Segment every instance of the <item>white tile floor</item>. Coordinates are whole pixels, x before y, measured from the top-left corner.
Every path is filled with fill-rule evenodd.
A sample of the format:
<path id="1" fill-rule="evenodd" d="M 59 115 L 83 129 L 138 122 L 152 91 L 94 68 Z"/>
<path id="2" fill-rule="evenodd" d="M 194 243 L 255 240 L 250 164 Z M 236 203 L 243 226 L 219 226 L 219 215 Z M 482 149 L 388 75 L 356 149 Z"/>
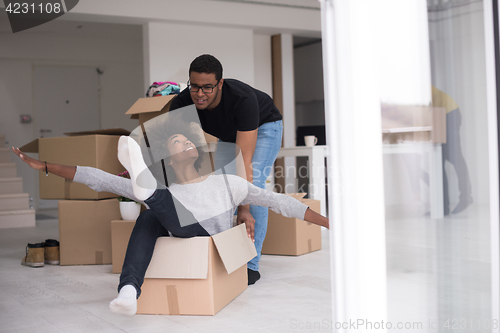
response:
<path id="1" fill-rule="evenodd" d="M 323 250 L 298 257 L 272 256 L 263 256 L 260 271 L 263 277 L 214 316 L 164 316 L 148 315 L 124 316 L 112 313 L 107 305 L 115 297 L 119 275 L 111 273 L 111 265 L 73 266 L 46 266 L 42 268 L 31 268 L 20 265 L 27 243 L 39 242 L 49 238 L 58 239 L 58 220 L 38 219 L 36 228 L 0 229 L 0 332 L 32 333 L 59 332 L 190 332 L 285 332 L 318 332 L 322 329 L 299 329 L 304 326 L 331 322 L 329 248 L 327 231 L 323 233 Z M 44 215 L 57 215 L 57 211 L 44 211 Z"/>
<path id="2" fill-rule="evenodd" d="M 328 234 L 323 232 L 323 250 L 298 257 L 264 256 L 261 262 L 262 279 L 243 293 L 213 317 L 137 315 L 130 317 L 113 314 L 108 307 L 109 301 L 115 297 L 118 275 L 112 274 L 110 265 L 82 266 L 47 266 L 35 269 L 19 265 L 27 243 L 43 241 L 48 238 L 58 238 L 58 219 L 39 219 L 36 228 L 0 229 L 0 332 L 192 332 L 326 332 L 331 320 L 329 253 Z M 467 319 L 468 328 L 453 332 L 490 332 L 487 325 L 494 319 L 490 313 L 491 299 L 491 286 L 489 248 L 489 207 L 475 204 L 461 214 L 449 216 L 441 220 L 433 220 L 425 215 L 425 207 L 399 207 L 395 210 L 386 209 L 386 218 L 388 322 L 396 323 L 422 323 L 418 329 L 393 329 L 389 332 L 449 332 L 443 325 L 447 321 Z M 440 329 L 429 329 L 429 324 L 440 322 Z M 479 322 L 482 329 L 476 329 Z"/>
<path id="3" fill-rule="evenodd" d="M 490 332 L 491 321 L 500 319 L 497 314 L 491 315 L 491 287 L 489 206 L 474 204 L 458 215 L 450 215 L 438 220 L 433 220 L 425 215 L 426 207 L 398 207 L 394 209 L 386 209 L 386 232 L 388 279 L 388 320 L 394 323 L 422 323 L 421 329 L 406 329 L 402 332 Z"/>

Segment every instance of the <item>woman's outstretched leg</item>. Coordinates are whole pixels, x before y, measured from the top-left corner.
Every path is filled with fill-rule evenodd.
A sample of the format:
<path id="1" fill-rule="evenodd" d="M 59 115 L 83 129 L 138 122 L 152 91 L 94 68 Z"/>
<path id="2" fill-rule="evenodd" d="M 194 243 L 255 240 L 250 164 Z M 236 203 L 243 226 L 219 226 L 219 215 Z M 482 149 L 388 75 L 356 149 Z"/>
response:
<path id="1" fill-rule="evenodd" d="M 137 310 L 137 303 L 136 299 L 139 297 L 145 274 L 153 253 L 155 244 L 158 237 L 168 236 L 168 231 L 162 225 L 152 210 L 144 210 L 137 220 L 130 238 L 128 245 L 118 288 L 119 296 L 110 303 L 110 307 L 113 312 L 131 315 L 135 314 Z"/>
<path id="2" fill-rule="evenodd" d="M 120 283 L 118 288 L 119 294 L 117 298 L 110 303 L 110 307 L 113 312 L 131 315 L 135 314 L 137 310 L 137 299 L 140 295 L 145 273 L 148 267 L 152 257 L 157 237 L 168 236 L 170 232 L 173 236 L 186 238 L 198 236 L 209 236 L 206 230 L 197 222 L 192 214 L 181 203 L 174 199 L 168 189 L 157 190 L 153 196 L 146 202 L 150 208 L 142 213 L 137 220 L 129 241 L 120 279 Z M 180 219 L 185 221 L 181 223 Z"/>
<path id="3" fill-rule="evenodd" d="M 118 145 L 118 158 L 122 165 L 126 168 L 130 175 L 132 181 L 133 191 L 137 199 L 143 201 L 149 198 L 154 192 L 156 190 L 157 184 L 156 180 L 148 168 L 144 161 L 139 144 L 135 140 L 128 136 L 121 136 Z"/>

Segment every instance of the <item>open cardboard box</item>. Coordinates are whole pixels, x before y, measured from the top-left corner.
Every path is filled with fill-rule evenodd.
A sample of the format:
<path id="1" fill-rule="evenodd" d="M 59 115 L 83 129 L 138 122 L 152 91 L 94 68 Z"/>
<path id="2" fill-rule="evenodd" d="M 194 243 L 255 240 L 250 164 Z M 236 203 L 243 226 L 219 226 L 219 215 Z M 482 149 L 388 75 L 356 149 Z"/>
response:
<path id="1" fill-rule="evenodd" d="M 321 249 L 321 227 L 317 225 L 294 218 L 288 218 L 269 210 L 268 225 L 266 237 L 263 244 L 262 250 L 262 254 L 285 255 L 300 255 L 311 252 L 316 251 Z M 305 193 L 295 193 L 293 194 L 287 194 L 307 205 L 314 211 L 321 213 L 320 200 L 304 199 Z"/>
<path id="2" fill-rule="evenodd" d="M 115 129 L 109 129 L 70 133 L 65 133 L 66 137 L 42 138 L 36 139 L 21 147 L 20 150 L 27 153 L 39 153 L 39 160 L 66 165 L 91 166 L 116 175 L 125 170 L 117 158 L 117 148 L 120 135 L 130 135 L 129 131 L 119 128 Z M 97 192 L 83 184 L 75 183 L 72 181 L 50 174 L 46 177 L 44 171 L 40 171 L 39 183 L 40 185 L 40 199 L 100 199 L 117 197 L 118 195 L 108 192 Z"/>
<path id="3" fill-rule="evenodd" d="M 253 242 L 248 238 L 245 225 L 243 224 L 210 237 L 179 238 L 173 237 L 161 237 L 157 240 L 153 256 L 146 273 L 141 295 L 138 300 L 137 314 L 201 315 L 214 315 L 246 289 L 248 284 L 246 263 L 257 255 Z"/>
<path id="4" fill-rule="evenodd" d="M 60 265 L 111 264 L 112 260 L 111 255 L 111 232 L 110 221 L 120 219 L 119 203 L 117 199 L 106 199 L 104 200 L 60 200 L 58 204 L 59 210 L 59 230 L 60 252 Z"/>
<path id="5" fill-rule="evenodd" d="M 166 96 L 159 96 L 155 97 L 139 98 L 129 109 L 125 114 L 131 116 L 131 119 L 139 119 L 139 125 L 141 125 L 157 116 L 165 113 L 169 111 L 172 101 L 177 95 L 168 95 Z M 216 137 L 204 132 L 205 138 L 207 143 L 214 143 L 218 141 Z"/>

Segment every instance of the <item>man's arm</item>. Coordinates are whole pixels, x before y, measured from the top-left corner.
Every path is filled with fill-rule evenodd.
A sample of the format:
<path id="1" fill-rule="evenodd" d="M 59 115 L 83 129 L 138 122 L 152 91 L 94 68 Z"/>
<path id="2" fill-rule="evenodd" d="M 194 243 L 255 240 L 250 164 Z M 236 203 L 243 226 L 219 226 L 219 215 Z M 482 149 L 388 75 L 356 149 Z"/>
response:
<path id="1" fill-rule="evenodd" d="M 248 131 L 237 131 L 236 141 L 236 145 L 241 149 L 245 171 L 246 178 L 248 182 L 253 183 L 253 175 L 252 160 L 256 145 L 258 129 Z M 249 209 L 249 205 L 238 206 L 237 224 L 245 223 L 249 237 L 253 240 L 254 238 L 254 227 L 255 221 L 250 213 Z"/>

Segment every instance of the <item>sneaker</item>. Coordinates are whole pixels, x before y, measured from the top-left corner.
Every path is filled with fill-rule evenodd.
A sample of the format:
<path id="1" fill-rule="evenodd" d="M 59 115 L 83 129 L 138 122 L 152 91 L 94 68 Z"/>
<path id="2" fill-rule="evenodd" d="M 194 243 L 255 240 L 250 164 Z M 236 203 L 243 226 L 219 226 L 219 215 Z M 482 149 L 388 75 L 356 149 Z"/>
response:
<path id="1" fill-rule="evenodd" d="M 33 267 L 43 267 L 44 265 L 44 258 L 45 248 L 43 243 L 38 243 L 32 244 L 28 243 L 26 247 L 26 254 L 21 263 L 23 265 Z"/>
<path id="2" fill-rule="evenodd" d="M 60 258 L 59 241 L 52 239 L 48 239 L 43 243 L 45 248 L 44 259 L 44 263 L 46 264 L 55 265 L 59 265 L 60 263 Z"/>
<path id="3" fill-rule="evenodd" d="M 253 285 L 257 281 L 260 279 L 260 273 L 257 271 L 252 270 L 248 268 L 247 267 L 248 281 L 248 285 Z"/>

